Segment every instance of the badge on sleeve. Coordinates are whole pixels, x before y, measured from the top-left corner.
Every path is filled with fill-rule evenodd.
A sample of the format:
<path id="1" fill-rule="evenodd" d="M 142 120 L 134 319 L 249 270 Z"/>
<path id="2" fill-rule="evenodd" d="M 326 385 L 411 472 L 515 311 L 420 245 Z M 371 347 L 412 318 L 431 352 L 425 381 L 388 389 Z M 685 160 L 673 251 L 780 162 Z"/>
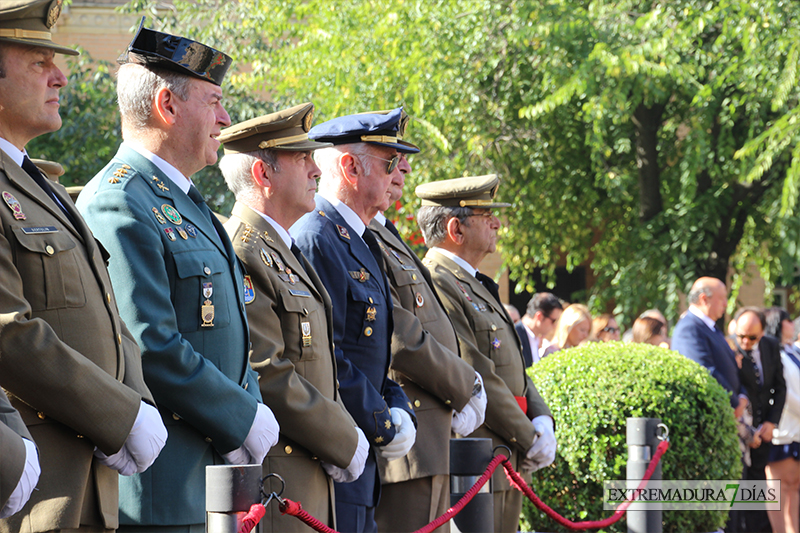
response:
<path id="1" fill-rule="evenodd" d="M 245 304 L 249 304 L 253 302 L 256 296 L 250 275 L 244 275 L 244 298 Z"/>
<path id="2" fill-rule="evenodd" d="M 21 206 L 17 199 L 10 193 L 6 191 L 2 192 L 3 199 L 10 209 L 12 210 L 14 218 L 17 220 L 26 220 L 26 216 L 22 210 Z"/>

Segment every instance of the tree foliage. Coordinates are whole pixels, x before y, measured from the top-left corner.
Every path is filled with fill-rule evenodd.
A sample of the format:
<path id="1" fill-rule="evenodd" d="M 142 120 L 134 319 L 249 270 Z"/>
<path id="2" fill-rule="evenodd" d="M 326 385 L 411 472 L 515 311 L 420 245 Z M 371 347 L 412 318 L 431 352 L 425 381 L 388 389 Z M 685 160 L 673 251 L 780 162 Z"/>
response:
<path id="1" fill-rule="evenodd" d="M 800 183 L 797 104 L 798 23 L 800 3 L 774 0 L 681 0 L 670 2 L 547 0 L 400 0 L 389 3 L 372 0 L 239 0 L 180 1 L 147 24 L 201 40 L 231 54 L 235 60 L 226 102 L 235 121 L 310 100 L 316 104 L 318 121 L 344 114 L 404 105 L 413 118 L 407 138 L 421 146 L 397 216 L 405 232 L 413 231 L 414 184 L 431 180 L 494 172 L 502 175 L 501 197 L 513 203 L 502 231 L 502 253 L 519 287 L 532 289 L 533 268 L 543 267 L 551 283 L 559 261 L 570 269 L 587 261 L 597 281 L 588 294 L 576 295 L 597 310 L 610 308 L 629 319 L 646 307 L 661 306 L 672 319 L 678 311 L 678 295 L 699 275 L 725 276 L 730 265 L 736 270 L 735 284 L 749 259 L 757 262 L 769 284 L 789 280 L 797 259 L 800 230 L 794 202 Z M 217 172 L 210 168 L 201 179 L 203 189 L 219 205 L 231 205 Z M 129 9 L 153 9 L 147 0 L 134 0 Z"/>

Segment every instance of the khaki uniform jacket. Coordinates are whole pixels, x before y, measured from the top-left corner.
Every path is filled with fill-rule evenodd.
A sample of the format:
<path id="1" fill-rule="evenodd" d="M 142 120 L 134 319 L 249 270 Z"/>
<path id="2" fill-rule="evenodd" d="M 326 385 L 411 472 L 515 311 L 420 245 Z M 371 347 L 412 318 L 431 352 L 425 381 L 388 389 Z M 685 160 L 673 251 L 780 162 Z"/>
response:
<path id="1" fill-rule="evenodd" d="M 0 511 L 5 506 L 9 498 L 19 482 L 25 466 L 26 458 L 26 450 L 23 441 L 23 437 L 32 441 L 32 438 L 19 414 L 11 405 L 5 393 L 0 388 Z"/>
<path id="2" fill-rule="evenodd" d="M 109 455 L 121 450 L 138 413 L 141 399 L 153 400 L 143 381 L 139 349 L 120 318 L 104 259 L 105 251 L 98 245 L 63 186 L 53 183 L 51 189 L 76 222 L 75 227 L 43 190 L 5 153 L 0 150 L 0 190 L 6 202 L 0 208 L 0 384 L 8 392 L 14 407 L 19 411 L 37 445 L 42 473 L 36 490 L 22 512 L 0 522 L 0 532 L 35 532 L 78 527 L 83 518 L 106 528 L 118 527 L 118 473 L 94 460 L 94 446 Z"/>
<path id="3" fill-rule="evenodd" d="M 261 215 L 238 202 L 225 226 L 237 255 L 246 266 L 252 289 L 245 299 L 252 344 L 249 361 L 258 374 L 262 399 L 273 411 L 281 426 L 280 442 L 271 449 L 264 463 L 264 473 L 279 473 L 286 481 L 285 497 L 302 502 L 305 510 L 333 526 L 333 486 L 320 464 L 320 460 L 346 469 L 356 450 L 358 439 L 354 421 L 342 404 L 337 391 L 336 368 L 332 339 L 332 305 L 327 292 L 310 264 L 304 260 L 302 265 L 273 228 Z M 308 531 L 307 527 L 296 518 L 273 513 L 265 531 Z"/>
<path id="4" fill-rule="evenodd" d="M 459 357 L 458 339 L 446 311 L 438 299 L 427 269 L 410 249 L 385 226 L 374 220 L 368 226 L 377 236 L 384 252 L 386 269 L 392 292 L 394 329 L 392 336 L 392 361 L 389 377 L 400 384 L 414 406 L 418 424 L 416 442 L 407 456 L 394 461 L 379 460 L 382 483 L 396 483 L 429 476 L 449 474 L 449 444 L 453 409 L 461 410 L 471 397 L 475 376 L 473 368 Z M 421 510 L 427 518 L 429 510 Z"/>
<path id="5" fill-rule="evenodd" d="M 501 444 L 509 447 L 512 451 L 512 464 L 518 472 L 527 451 L 533 443 L 535 431 L 530 420 L 539 415 L 552 415 L 530 379 L 525 373 L 520 341 L 512 321 L 505 310 L 479 281 L 449 258 L 435 250 L 429 250 L 422 262 L 430 269 L 433 280 L 458 334 L 462 358 L 471 364 L 482 376 L 487 394 L 486 418 L 484 424 L 471 434 L 469 438 L 492 438 L 494 447 Z M 494 490 L 509 490 L 510 486 L 503 472 L 496 472 L 493 478 Z M 527 413 L 522 412 L 514 396 L 526 397 L 527 401 Z"/>

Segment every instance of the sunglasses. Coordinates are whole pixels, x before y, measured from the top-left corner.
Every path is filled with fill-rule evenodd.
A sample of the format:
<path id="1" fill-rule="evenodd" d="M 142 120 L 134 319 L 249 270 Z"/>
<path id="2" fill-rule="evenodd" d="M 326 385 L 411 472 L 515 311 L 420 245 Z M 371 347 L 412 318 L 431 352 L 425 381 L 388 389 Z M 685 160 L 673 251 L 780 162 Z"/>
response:
<path id="1" fill-rule="evenodd" d="M 363 154 L 363 155 L 384 161 L 389 163 L 387 170 L 387 174 L 392 173 L 398 166 L 400 161 L 403 156 L 402 154 L 396 154 L 393 158 L 389 159 L 385 159 L 371 154 Z"/>
<path id="2" fill-rule="evenodd" d="M 756 335 L 748 335 L 736 334 L 735 336 L 739 339 L 747 339 L 753 342 L 757 341 L 759 337 Z"/>

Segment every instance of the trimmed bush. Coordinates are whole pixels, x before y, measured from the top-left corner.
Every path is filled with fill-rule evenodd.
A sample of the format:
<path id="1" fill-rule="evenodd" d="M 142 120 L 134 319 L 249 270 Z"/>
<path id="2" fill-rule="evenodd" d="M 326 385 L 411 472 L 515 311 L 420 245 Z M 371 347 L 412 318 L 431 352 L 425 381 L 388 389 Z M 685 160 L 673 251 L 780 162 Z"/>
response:
<path id="1" fill-rule="evenodd" d="M 562 515 L 573 521 L 599 520 L 611 515 L 611 511 L 603 511 L 602 484 L 604 480 L 626 479 L 626 417 L 660 418 L 669 428 L 670 447 L 662 459 L 663 479 L 740 479 L 741 465 L 735 422 L 727 393 L 704 368 L 676 352 L 645 344 L 616 343 L 595 343 L 555 353 L 529 368 L 528 372 L 552 411 L 555 420 L 558 451 L 554 464 L 533 474 L 531 486 L 541 499 Z M 664 533 L 715 532 L 726 523 L 727 511 L 664 511 Z M 537 509 L 526 498 L 522 520 L 522 531 L 567 531 Z M 626 532 L 627 528 L 624 517 L 605 531 Z"/>

